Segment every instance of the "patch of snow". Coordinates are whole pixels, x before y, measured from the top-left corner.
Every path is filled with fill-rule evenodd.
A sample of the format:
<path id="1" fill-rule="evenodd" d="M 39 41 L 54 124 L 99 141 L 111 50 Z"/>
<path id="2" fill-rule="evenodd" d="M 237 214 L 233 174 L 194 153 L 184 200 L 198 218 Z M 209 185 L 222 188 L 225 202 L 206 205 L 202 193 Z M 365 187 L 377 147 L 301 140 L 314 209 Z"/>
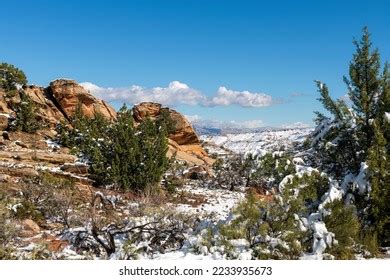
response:
<path id="1" fill-rule="evenodd" d="M 324 253 L 327 247 L 331 247 L 334 239 L 334 234 L 329 232 L 328 231 L 326 227 L 324 222 L 314 222 L 312 226 L 312 230 L 314 231 L 313 236 L 313 254 L 320 255 Z"/>
<path id="2" fill-rule="evenodd" d="M 177 204 L 176 209 L 178 212 L 193 213 L 198 215 L 202 217 L 203 216 L 213 215 L 216 220 L 226 220 L 233 207 L 243 200 L 245 196 L 245 192 L 231 191 L 223 189 L 209 189 L 202 187 L 190 185 L 186 185 L 182 190 L 196 195 L 200 195 L 204 196 L 208 201 L 197 206 L 192 206 L 188 204 Z"/>
<path id="3" fill-rule="evenodd" d="M 384 118 L 387 123 L 390 123 L 390 113 L 389 112 L 385 112 L 385 114 Z"/>
<path id="4" fill-rule="evenodd" d="M 360 168 L 359 174 L 357 175 L 353 181 L 353 189 L 358 189 L 359 194 L 361 194 L 361 195 L 371 191 L 371 188 L 369 183 L 367 180 L 368 165 L 364 162 L 362 162 Z"/>
<path id="5" fill-rule="evenodd" d="M 243 154 L 250 153 L 254 155 L 259 155 L 261 156 L 267 153 L 291 146 L 295 143 L 304 141 L 307 135 L 313 132 L 313 128 L 294 128 L 296 129 L 273 130 L 269 130 L 253 133 L 225 134 L 227 135 L 201 135 L 200 139 L 207 143 L 212 143 L 225 149 L 227 149 L 236 153 Z"/>
<path id="6" fill-rule="evenodd" d="M 59 149 L 60 147 L 60 146 L 57 142 L 50 139 L 48 139 L 45 141 L 48 147 L 52 150 Z"/>

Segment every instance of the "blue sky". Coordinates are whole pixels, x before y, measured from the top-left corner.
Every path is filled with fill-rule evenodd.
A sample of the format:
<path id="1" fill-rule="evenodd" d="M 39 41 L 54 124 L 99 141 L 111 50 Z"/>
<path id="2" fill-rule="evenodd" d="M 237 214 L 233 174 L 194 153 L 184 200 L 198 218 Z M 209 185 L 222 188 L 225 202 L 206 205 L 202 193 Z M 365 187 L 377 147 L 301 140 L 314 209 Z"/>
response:
<path id="1" fill-rule="evenodd" d="M 233 121 L 238 124 L 254 120 L 260 125 L 281 126 L 298 122 L 312 124 L 313 111 L 321 109 L 313 80 L 319 79 L 327 83 L 334 98 L 346 94 L 342 76 L 348 73 L 348 65 L 354 50 L 351 39 L 360 37 L 362 27 L 367 25 L 373 36 L 374 45 L 379 47 L 382 60 L 390 60 L 390 3 L 386 1 L 219 1 L 186 0 L 176 1 L 68 1 L 6 1 L 1 4 L 1 16 L 0 61 L 11 63 L 26 71 L 30 83 L 46 85 L 55 78 L 65 77 L 89 83 L 99 96 L 106 97 L 116 106 L 123 101 L 134 102 L 143 97 L 161 99 L 185 114 L 208 120 Z"/>

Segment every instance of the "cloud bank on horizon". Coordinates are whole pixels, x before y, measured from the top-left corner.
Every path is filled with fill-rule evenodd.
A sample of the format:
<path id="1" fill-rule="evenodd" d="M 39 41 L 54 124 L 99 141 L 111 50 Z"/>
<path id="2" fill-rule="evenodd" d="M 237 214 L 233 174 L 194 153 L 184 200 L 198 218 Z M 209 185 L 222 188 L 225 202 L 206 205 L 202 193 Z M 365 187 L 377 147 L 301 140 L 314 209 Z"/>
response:
<path id="1" fill-rule="evenodd" d="M 200 92 L 200 91 L 190 87 L 186 84 L 178 81 L 171 81 L 167 87 L 159 87 L 147 88 L 136 85 L 128 87 L 119 87 L 115 88 L 111 87 L 101 87 L 90 82 L 81 83 L 81 85 L 95 95 L 107 101 L 117 101 L 135 104 L 146 101 L 159 103 L 167 106 L 188 105 L 193 106 L 197 105 L 207 107 L 236 105 L 243 107 L 267 107 L 281 102 L 264 93 L 231 90 L 223 86 L 219 87 L 214 96 L 209 97 Z"/>
<path id="2" fill-rule="evenodd" d="M 178 81 L 172 81 L 165 87 L 158 87 L 148 88 L 137 85 L 133 85 L 128 87 L 102 87 L 90 82 L 85 82 L 81 83 L 82 86 L 96 96 L 109 102 L 122 102 L 131 104 L 135 104 L 143 102 L 155 102 L 163 105 L 172 107 L 182 105 L 208 107 L 223 106 L 227 107 L 233 105 L 239 106 L 243 108 L 254 108 L 267 107 L 285 102 L 282 100 L 276 99 L 269 95 L 264 93 L 245 91 L 240 91 L 229 89 L 223 86 L 219 87 L 213 96 L 207 96 L 200 91 L 190 87 L 186 84 Z M 198 115 L 186 115 L 187 119 L 194 125 L 201 127 L 205 127 L 221 129 L 255 129 L 268 125 L 262 120 L 256 119 L 241 121 L 232 120 L 226 121 L 204 118 Z M 299 128 L 308 127 L 308 124 L 299 122 L 288 124 L 282 124 L 280 128 Z"/>

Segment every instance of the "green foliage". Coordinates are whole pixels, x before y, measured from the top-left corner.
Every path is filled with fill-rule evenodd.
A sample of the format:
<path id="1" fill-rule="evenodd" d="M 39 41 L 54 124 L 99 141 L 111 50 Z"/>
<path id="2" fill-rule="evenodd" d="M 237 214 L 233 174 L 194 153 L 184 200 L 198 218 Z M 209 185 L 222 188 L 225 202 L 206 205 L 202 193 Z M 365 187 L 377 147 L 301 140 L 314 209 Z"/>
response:
<path id="1" fill-rule="evenodd" d="M 125 190 L 143 191 L 157 184 L 168 167 L 168 160 L 166 156 L 168 147 L 167 134 L 165 123 L 162 119 L 155 122 L 148 118 L 144 120 L 141 124 L 135 127 L 132 112 L 124 105 L 119 111 L 117 117 L 117 121 L 113 123 L 109 123 L 102 115 L 97 115 L 93 118 L 89 119 L 83 116 L 80 105 L 77 109 L 72 121 L 72 128 L 70 129 L 63 125 L 58 126 L 58 130 L 61 143 L 70 147 L 74 147 L 88 159 L 90 176 L 98 185 L 107 184 L 113 184 L 119 188 Z"/>
<path id="2" fill-rule="evenodd" d="M 321 198 L 325 193 L 328 190 L 329 180 L 326 176 L 320 174 L 319 172 L 314 171 L 309 174 L 306 173 L 301 176 L 292 176 L 288 183 L 285 184 L 282 190 L 282 195 L 283 201 L 289 205 L 291 211 L 301 216 L 305 217 L 316 210 L 321 199 Z"/>
<path id="3" fill-rule="evenodd" d="M 42 213 L 32 201 L 24 200 L 18 205 L 15 215 L 15 218 L 22 220 L 25 219 L 30 219 L 36 222 L 40 222 L 42 221 L 44 217 Z"/>
<path id="4" fill-rule="evenodd" d="M 11 214 L 6 204 L 7 201 L 5 197 L 1 196 L 0 199 L 0 260 L 7 260 L 14 259 L 13 253 L 13 249 L 10 243 L 15 239 L 16 233 L 16 229 L 14 225 L 11 220 Z"/>
<path id="5" fill-rule="evenodd" d="M 123 251 L 123 260 L 135 260 L 139 259 L 139 254 L 141 253 L 141 249 L 136 247 L 133 243 L 133 241 L 131 240 L 127 240 L 124 244 L 122 249 Z"/>
<path id="6" fill-rule="evenodd" d="M 374 135 L 373 143 L 368 152 L 368 163 L 370 174 L 370 181 L 372 190 L 368 204 L 368 219 L 370 222 L 370 227 L 375 230 L 379 238 L 384 245 L 390 245 L 390 187 L 390 163 L 388 159 L 390 154 L 386 148 L 387 142 L 382 132 L 376 122 L 373 125 Z"/>
<path id="7" fill-rule="evenodd" d="M 165 126 L 166 132 L 167 130 L 168 135 L 176 131 L 177 122 L 172 118 L 168 108 L 162 108 L 160 112 L 160 115 L 158 116 L 156 121 L 159 126 Z"/>
<path id="8" fill-rule="evenodd" d="M 354 248 L 358 240 L 359 236 L 360 224 L 357 216 L 355 207 L 352 205 L 345 205 L 342 201 L 336 200 L 326 205 L 326 208 L 331 214 L 325 217 L 324 220 L 327 230 L 335 234 L 335 238 L 338 242 L 326 250 L 331 254 L 337 259 L 354 259 L 355 257 L 356 248 Z"/>
<path id="9" fill-rule="evenodd" d="M 237 216 L 228 224 L 220 227 L 220 232 L 226 241 L 245 238 L 249 242 L 249 247 L 254 251 L 253 256 L 257 259 L 297 259 L 300 255 L 303 249 L 300 241 L 304 236 L 304 232 L 302 232 L 292 210 L 287 209 L 281 201 L 265 202 L 259 200 L 253 195 L 249 195 L 246 200 L 237 207 L 233 213 Z M 270 243 L 270 239 L 275 241 Z"/>
<path id="10" fill-rule="evenodd" d="M 16 118 L 15 122 L 12 126 L 13 129 L 18 130 L 29 133 L 33 133 L 37 131 L 41 126 L 37 118 L 36 108 L 34 104 L 30 98 L 26 93 L 22 91 L 20 95 L 21 100 L 15 109 L 16 113 Z"/>
<path id="11" fill-rule="evenodd" d="M 376 119 L 379 107 L 377 97 L 381 97 L 383 93 L 381 86 L 382 80 L 380 73 L 380 56 L 377 49 L 372 50 L 372 44 L 370 40 L 370 35 L 367 28 L 364 28 L 362 37 L 360 41 L 353 41 L 356 47 L 356 51 L 350 64 L 349 69 L 349 73 L 350 79 L 344 78 L 345 81 L 348 86 L 348 94 L 353 106 L 356 118 L 355 118 L 358 126 L 359 138 L 358 138 L 365 151 L 370 147 L 372 139 L 372 128 L 370 123 L 370 119 Z"/>
<path id="12" fill-rule="evenodd" d="M 18 88 L 18 86 L 25 86 L 27 83 L 27 79 L 23 71 L 17 68 L 13 65 L 5 63 L 1 63 L 0 66 L 0 88 L 4 90 L 5 90 L 6 93 L 14 93 Z"/>
<path id="13" fill-rule="evenodd" d="M 342 120 L 343 118 L 344 108 L 346 108 L 346 106 L 345 102 L 341 100 L 335 101 L 330 97 L 329 92 L 327 85 L 319 81 L 316 81 L 317 87 L 320 94 L 320 98 L 317 99 L 323 104 L 324 108 L 330 112 L 335 118 L 337 120 Z M 317 113 L 317 115 L 320 119 L 324 117 L 321 113 Z"/>
<path id="14" fill-rule="evenodd" d="M 266 184 L 270 184 L 273 186 L 278 186 L 279 184 L 285 176 L 295 173 L 295 168 L 292 162 L 292 158 L 286 154 L 280 155 L 268 153 L 263 156 L 257 159 L 258 163 L 255 171 L 252 175 L 253 180 L 264 179 L 268 178 L 269 180 Z"/>
<path id="15" fill-rule="evenodd" d="M 369 195 L 355 193 L 355 200 L 365 242 L 369 244 L 368 237 L 378 241 L 379 245 L 386 246 L 390 245 L 390 209 L 389 205 L 390 197 L 389 193 L 390 178 L 389 171 L 390 145 L 390 125 L 386 117 L 386 113 L 390 107 L 390 76 L 387 62 L 381 71 L 380 55 L 377 49 L 373 49 L 368 30 L 364 28 L 362 37 L 359 41 L 355 40 L 356 51 L 349 66 L 349 78 L 343 77 L 348 89 L 348 95 L 352 105 L 349 109 L 344 101 L 332 101 L 327 86 L 317 82 L 321 96 L 320 99 L 325 109 L 331 113 L 333 119 L 331 120 L 322 115 L 318 114 L 318 122 L 327 122 L 328 130 L 318 142 L 313 145 L 318 157 L 321 168 L 340 180 L 349 172 L 357 176 L 362 162 L 366 162 L 369 166 L 368 179 L 371 191 Z M 369 247 L 374 248 L 371 244 Z"/>
<path id="16" fill-rule="evenodd" d="M 373 228 L 366 228 L 361 231 L 359 236 L 360 242 L 361 246 L 362 244 L 362 249 L 368 251 L 368 255 L 369 257 L 377 255 L 378 251 L 379 242 L 378 238 L 378 234 L 376 230 Z M 362 251 L 365 253 L 367 252 Z"/>
<path id="17" fill-rule="evenodd" d="M 13 217 L 21 220 L 26 219 L 30 219 L 40 224 L 43 220 L 48 219 L 62 223 L 65 226 L 69 227 L 71 222 L 69 215 L 70 214 L 69 209 L 78 203 L 75 198 L 77 192 L 74 186 L 74 181 L 66 178 L 58 178 L 48 173 L 41 173 L 40 175 L 34 178 L 26 179 L 20 182 L 22 189 L 20 199 L 18 197 L 16 210 L 13 214 Z"/>

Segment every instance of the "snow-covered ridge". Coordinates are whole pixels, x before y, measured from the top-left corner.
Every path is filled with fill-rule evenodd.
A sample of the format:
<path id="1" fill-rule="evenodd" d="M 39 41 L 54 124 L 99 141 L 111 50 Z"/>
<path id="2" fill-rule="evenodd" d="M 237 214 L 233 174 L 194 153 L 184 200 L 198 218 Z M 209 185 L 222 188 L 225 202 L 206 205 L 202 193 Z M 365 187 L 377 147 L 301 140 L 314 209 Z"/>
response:
<path id="1" fill-rule="evenodd" d="M 303 142 L 309 134 L 313 133 L 313 128 L 292 128 L 294 129 L 274 130 L 267 130 L 259 132 L 251 133 L 228 134 L 224 135 L 201 135 L 200 139 L 206 143 L 211 143 L 241 154 L 248 153 L 264 155 L 265 153 L 287 148 L 298 142 Z"/>

